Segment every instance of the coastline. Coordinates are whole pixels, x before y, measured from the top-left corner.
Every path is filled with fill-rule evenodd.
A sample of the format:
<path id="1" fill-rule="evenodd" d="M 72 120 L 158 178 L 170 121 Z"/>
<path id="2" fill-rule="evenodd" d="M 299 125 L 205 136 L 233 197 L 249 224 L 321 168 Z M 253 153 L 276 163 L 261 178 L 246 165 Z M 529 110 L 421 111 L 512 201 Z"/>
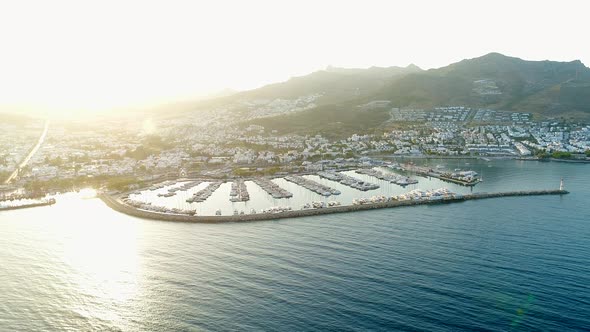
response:
<path id="1" fill-rule="evenodd" d="M 545 159 L 533 158 L 518 158 L 515 160 L 526 161 L 530 161 L 547 162 L 551 162 L 572 163 L 576 163 L 585 164 L 590 163 L 590 160 L 576 159 L 567 159 L 549 158 Z"/>
<path id="2" fill-rule="evenodd" d="M 130 206 L 124 203 L 118 198 L 105 193 L 98 194 L 98 197 L 109 207 L 116 211 L 129 215 L 144 219 L 179 222 L 206 223 L 247 222 L 312 216 L 337 213 L 342 213 L 362 211 L 377 209 L 390 208 L 419 205 L 429 205 L 461 202 L 471 200 L 507 197 L 554 195 L 560 195 L 569 194 L 567 190 L 542 190 L 516 191 L 489 193 L 481 193 L 467 194 L 460 197 L 456 197 L 438 200 L 419 200 L 393 201 L 381 203 L 374 203 L 362 205 L 349 205 L 316 209 L 294 210 L 276 213 L 266 213 L 220 216 L 194 216 L 154 212 L 140 209 Z"/>

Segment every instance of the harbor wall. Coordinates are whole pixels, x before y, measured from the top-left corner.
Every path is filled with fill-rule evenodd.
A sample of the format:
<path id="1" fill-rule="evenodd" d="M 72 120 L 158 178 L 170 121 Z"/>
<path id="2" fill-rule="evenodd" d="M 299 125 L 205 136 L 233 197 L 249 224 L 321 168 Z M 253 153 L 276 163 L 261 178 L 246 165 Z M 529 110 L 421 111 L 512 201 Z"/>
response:
<path id="1" fill-rule="evenodd" d="M 49 206 L 53 205 L 56 201 L 49 201 L 45 202 L 42 202 L 26 204 L 16 206 L 0 207 L 0 212 L 3 211 L 15 210 L 22 209 L 38 207 L 45 206 Z"/>
<path id="2" fill-rule="evenodd" d="M 194 216 L 155 212 L 139 209 L 126 204 L 116 197 L 105 193 L 99 195 L 99 198 L 108 206 L 116 211 L 140 218 L 156 220 L 182 222 L 209 223 L 236 222 L 244 222 L 313 216 L 336 213 L 341 213 L 407 206 L 443 204 L 471 200 L 506 197 L 550 195 L 558 195 L 569 194 L 564 190 L 537 190 L 535 191 L 517 191 L 490 193 L 477 193 L 438 200 L 419 200 L 393 201 L 381 203 L 374 203 L 359 205 L 350 205 L 317 209 L 294 210 L 277 213 L 264 213 L 224 216 Z"/>

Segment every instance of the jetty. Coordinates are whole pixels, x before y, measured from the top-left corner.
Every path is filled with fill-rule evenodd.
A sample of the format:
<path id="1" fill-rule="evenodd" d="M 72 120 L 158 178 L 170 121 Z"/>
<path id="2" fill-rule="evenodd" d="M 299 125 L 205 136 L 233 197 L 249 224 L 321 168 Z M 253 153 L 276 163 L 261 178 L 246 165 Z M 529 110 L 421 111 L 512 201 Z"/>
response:
<path id="1" fill-rule="evenodd" d="M 380 188 L 379 185 L 363 181 L 359 179 L 349 176 L 345 174 L 332 171 L 321 171 L 316 174 L 322 178 L 324 178 L 333 181 L 338 182 L 349 187 L 359 190 L 364 191 L 374 190 Z"/>
<path id="2" fill-rule="evenodd" d="M 210 197 L 213 193 L 215 191 L 221 186 L 222 182 L 218 181 L 214 182 L 210 182 L 206 188 L 200 190 L 193 194 L 193 197 L 187 199 L 186 202 L 189 203 L 199 202 L 203 202 Z"/>
<path id="3" fill-rule="evenodd" d="M 292 193 L 280 187 L 276 184 L 270 180 L 266 178 L 257 178 L 252 180 L 255 183 L 275 199 L 290 198 L 294 195 Z"/>
<path id="4" fill-rule="evenodd" d="M 376 201 L 375 203 L 352 205 L 345 205 L 313 209 L 292 210 L 276 209 L 277 212 L 255 213 L 223 216 L 219 215 L 213 216 L 198 216 L 162 213 L 140 209 L 127 204 L 120 198 L 116 196 L 112 196 L 106 193 L 102 193 L 98 196 L 106 205 L 119 212 L 133 216 L 146 219 L 161 220 L 181 222 L 208 223 L 237 222 L 246 222 L 268 220 L 273 220 L 285 218 L 305 217 L 319 215 L 337 213 L 344 213 L 387 208 L 392 208 L 410 206 L 443 204 L 465 202 L 465 201 L 486 199 L 530 196 L 563 195 L 570 193 L 561 187 L 561 189 L 547 190 L 510 191 L 504 192 L 486 193 L 484 192 L 450 196 L 439 199 L 419 199 Z"/>
<path id="5" fill-rule="evenodd" d="M 397 166 L 396 165 L 396 169 L 417 174 L 424 177 L 431 177 L 439 179 L 445 181 L 465 186 L 474 186 L 481 181 L 476 172 L 471 170 L 466 171 L 462 171 L 456 170 L 455 172 L 445 171 L 440 170 L 427 167 L 413 165 L 411 164 L 405 164 Z"/>
<path id="6" fill-rule="evenodd" d="M 294 175 L 290 175 L 283 178 L 287 181 L 294 183 L 320 195 L 325 196 L 338 195 L 342 193 L 337 190 L 319 183 L 315 181 L 305 178 L 301 176 Z"/>
<path id="7" fill-rule="evenodd" d="M 249 194 L 247 190 L 247 188 L 244 181 L 242 180 L 237 180 L 233 182 L 232 182 L 231 186 L 230 195 L 230 201 L 233 202 L 245 202 L 250 200 Z"/>
<path id="8" fill-rule="evenodd" d="M 404 187 L 410 184 L 417 184 L 418 182 L 417 180 L 407 177 L 391 173 L 389 174 L 384 173 L 376 169 L 372 168 L 370 169 L 360 169 L 355 171 L 355 173 L 360 174 L 371 176 L 379 179 L 385 181 L 399 185 Z"/>
<path id="9" fill-rule="evenodd" d="M 53 198 L 48 198 L 50 199 L 45 199 L 38 201 L 31 202 L 20 204 L 1 206 L 0 207 L 0 211 L 4 211 L 21 209 L 37 207 L 46 206 L 50 206 L 56 203 L 56 200 Z"/>

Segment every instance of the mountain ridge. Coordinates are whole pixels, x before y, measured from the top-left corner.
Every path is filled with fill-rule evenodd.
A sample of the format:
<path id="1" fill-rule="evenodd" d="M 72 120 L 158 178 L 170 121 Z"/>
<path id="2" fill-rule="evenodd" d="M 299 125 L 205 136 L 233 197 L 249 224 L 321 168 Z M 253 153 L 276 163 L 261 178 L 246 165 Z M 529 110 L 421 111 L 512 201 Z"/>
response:
<path id="1" fill-rule="evenodd" d="M 402 72 L 386 78 L 366 74 L 372 69 L 346 71 L 355 73 L 355 81 L 347 83 L 347 94 L 355 85 L 362 93 L 349 94 L 343 98 L 328 98 L 314 108 L 303 112 L 256 120 L 247 122 L 262 125 L 285 132 L 324 132 L 334 130 L 371 130 L 388 119 L 388 111 L 391 107 L 410 108 L 429 108 L 441 106 L 461 106 L 533 113 L 536 117 L 563 117 L 586 120 L 590 120 L 590 69 L 579 60 L 563 62 L 546 60 L 538 61 L 531 61 L 494 52 L 480 57 L 462 60 L 440 68 Z M 373 109 L 368 113 L 360 106 L 376 100 L 390 102 L 387 109 Z M 317 72 L 295 79 L 305 82 L 315 75 L 323 75 Z M 287 89 L 295 81 L 280 82 L 282 89 Z M 256 95 L 257 90 L 249 92 L 249 96 Z M 311 90 L 318 87 L 306 86 Z"/>

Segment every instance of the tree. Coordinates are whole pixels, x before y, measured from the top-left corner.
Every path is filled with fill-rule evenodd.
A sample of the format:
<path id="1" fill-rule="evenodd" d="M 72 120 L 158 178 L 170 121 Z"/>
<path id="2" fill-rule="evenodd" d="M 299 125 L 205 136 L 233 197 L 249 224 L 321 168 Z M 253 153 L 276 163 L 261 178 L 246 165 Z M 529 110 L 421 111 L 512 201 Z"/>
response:
<path id="1" fill-rule="evenodd" d="M 545 159 L 550 157 L 550 155 L 544 149 L 542 150 L 537 150 L 535 154 L 536 157 L 541 159 Z"/>
<path id="2" fill-rule="evenodd" d="M 571 158 L 571 153 L 569 152 L 560 151 L 556 151 L 552 153 L 551 157 L 557 159 L 567 159 Z"/>

